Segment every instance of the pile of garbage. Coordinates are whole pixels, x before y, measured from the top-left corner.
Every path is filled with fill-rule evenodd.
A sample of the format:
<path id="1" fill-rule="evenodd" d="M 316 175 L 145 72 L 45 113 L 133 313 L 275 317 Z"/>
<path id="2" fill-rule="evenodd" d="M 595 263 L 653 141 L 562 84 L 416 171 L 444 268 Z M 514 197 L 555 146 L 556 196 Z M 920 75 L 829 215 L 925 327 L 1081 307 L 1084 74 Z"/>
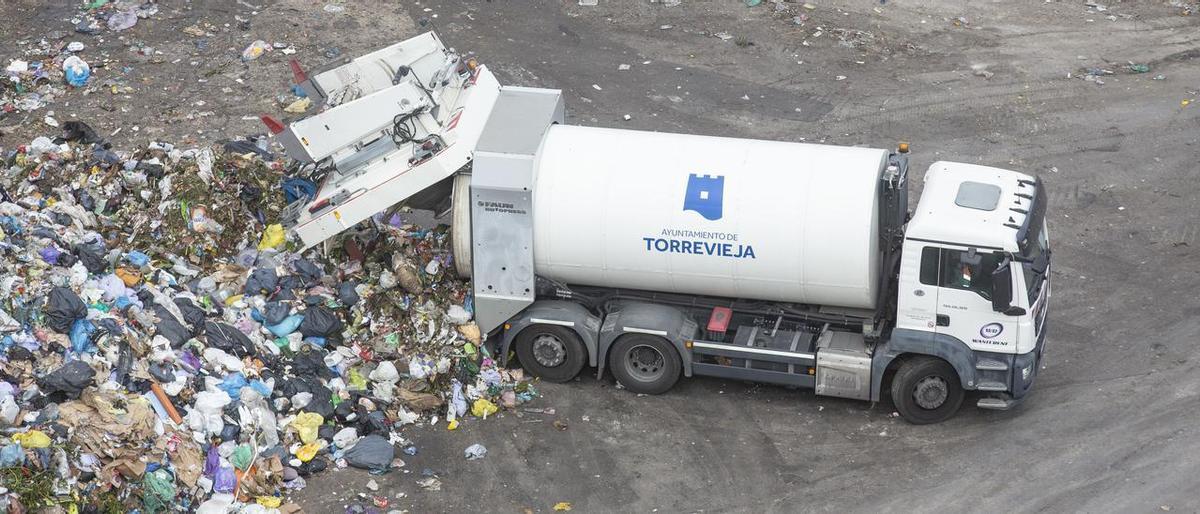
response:
<path id="1" fill-rule="evenodd" d="M 161 142 L 133 151 L 113 150 L 82 123 L 74 122 L 57 138 L 41 137 L 16 149 L 0 150 L 0 448 L 0 510 L 20 512 L 55 506 L 98 512 L 197 510 L 201 512 L 298 512 L 285 496 L 328 467 L 356 467 L 380 474 L 403 465 L 395 450 L 409 446 L 400 429 L 426 415 L 447 420 L 450 429 L 530 400 L 537 394 L 519 370 L 501 369 L 493 362 L 474 323 L 469 285 L 454 275 L 448 227 L 423 228 L 404 222 L 405 212 L 385 212 L 360 226 L 325 259 L 316 251 L 301 253 L 274 219 L 285 205 L 283 165 L 265 139 L 232 140 L 221 147 L 182 150 Z"/>

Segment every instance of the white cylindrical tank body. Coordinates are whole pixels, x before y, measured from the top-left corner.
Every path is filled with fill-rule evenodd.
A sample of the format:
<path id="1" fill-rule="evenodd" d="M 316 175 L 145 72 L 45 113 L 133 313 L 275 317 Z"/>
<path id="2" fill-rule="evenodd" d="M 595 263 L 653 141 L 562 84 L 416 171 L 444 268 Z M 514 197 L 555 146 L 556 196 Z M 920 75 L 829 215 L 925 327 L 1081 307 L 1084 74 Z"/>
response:
<path id="1" fill-rule="evenodd" d="M 534 264 L 537 275 L 573 284 L 874 309 L 880 258 L 878 244 L 879 177 L 889 156 L 885 150 L 557 125 L 546 133 L 535 164 L 533 206 Z"/>

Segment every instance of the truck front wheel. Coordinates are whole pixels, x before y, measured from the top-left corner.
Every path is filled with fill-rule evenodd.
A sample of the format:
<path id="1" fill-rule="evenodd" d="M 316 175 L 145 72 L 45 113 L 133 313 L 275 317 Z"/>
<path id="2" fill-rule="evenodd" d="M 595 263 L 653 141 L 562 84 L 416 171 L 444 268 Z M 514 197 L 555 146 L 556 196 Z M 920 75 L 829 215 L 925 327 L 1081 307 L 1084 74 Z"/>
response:
<path id="1" fill-rule="evenodd" d="M 918 357 L 904 361 L 893 378 L 891 389 L 892 399 L 902 417 L 908 422 L 919 425 L 937 423 L 952 417 L 960 407 L 964 397 L 964 393 L 957 373 L 951 365 L 943 360 L 930 357 Z"/>
<path id="2" fill-rule="evenodd" d="M 618 382 L 632 392 L 643 394 L 661 394 L 670 389 L 678 380 L 682 366 L 679 354 L 673 346 L 662 338 L 649 335 L 630 334 L 621 337 L 616 341 L 610 353 L 610 367 Z"/>
<path id="3" fill-rule="evenodd" d="M 587 354 L 583 344 L 577 333 L 567 327 L 555 325 L 533 325 L 522 330 L 515 339 L 514 343 L 517 356 L 523 368 L 542 380 L 560 383 L 572 380 L 581 370 L 587 360 Z"/>

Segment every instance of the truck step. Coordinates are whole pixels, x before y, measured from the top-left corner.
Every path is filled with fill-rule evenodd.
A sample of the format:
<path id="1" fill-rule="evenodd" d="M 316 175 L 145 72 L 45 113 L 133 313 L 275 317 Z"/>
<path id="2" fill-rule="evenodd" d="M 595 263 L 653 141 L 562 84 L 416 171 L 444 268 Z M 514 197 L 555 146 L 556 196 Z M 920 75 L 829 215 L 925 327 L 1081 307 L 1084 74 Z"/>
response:
<path id="1" fill-rule="evenodd" d="M 978 399 L 977 407 L 992 410 L 1007 410 L 1013 407 L 1016 402 L 1010 399 L 991 397 Z"/>
<path id="2" fill-rule="evenodd" d="M 984 358 L 978 361 L 975 366 L 977 370 L 998 371 L 1007 371 L 1009 368 L 1005 362 L 997 360 Z"/>
<path id="3" fill-rule="evenodd" d="M 1005 384 L 998 382 L 980 382 L 977 386 L 977 390 L 982 391 L 1005 391 L 1009 388 Z"/>

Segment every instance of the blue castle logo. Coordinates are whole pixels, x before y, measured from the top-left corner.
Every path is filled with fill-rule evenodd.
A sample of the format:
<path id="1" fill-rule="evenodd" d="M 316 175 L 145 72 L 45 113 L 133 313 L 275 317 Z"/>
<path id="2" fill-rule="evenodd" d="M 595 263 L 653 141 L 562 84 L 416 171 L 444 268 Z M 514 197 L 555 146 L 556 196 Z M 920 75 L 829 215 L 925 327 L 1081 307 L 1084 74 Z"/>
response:
<path id="1" fill-rule="evenodd" d="M 686 211 L 691 210 L 712 221 L 719 220 L 723 215 L 723 195 L 724 177 L 720 176 L 689 174 L 683 208 Z"/>

